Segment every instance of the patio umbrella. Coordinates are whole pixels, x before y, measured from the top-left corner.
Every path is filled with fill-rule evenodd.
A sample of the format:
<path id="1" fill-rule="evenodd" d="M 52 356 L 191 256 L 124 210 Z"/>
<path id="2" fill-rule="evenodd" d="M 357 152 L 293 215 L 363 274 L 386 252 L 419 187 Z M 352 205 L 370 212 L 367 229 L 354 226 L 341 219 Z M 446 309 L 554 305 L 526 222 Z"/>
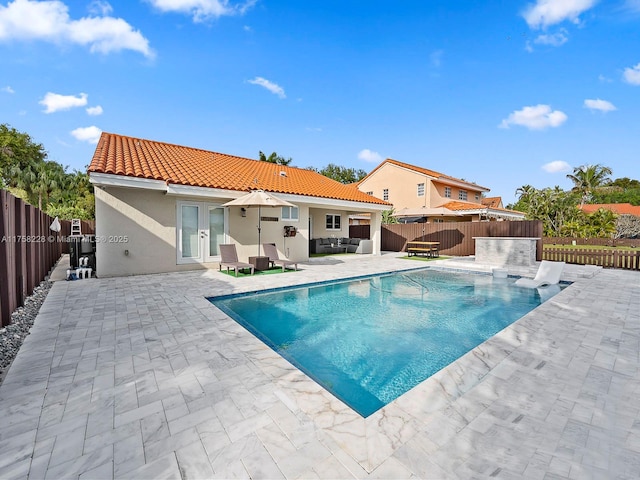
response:
<path id="1" fill-rule="evenodd" d="M 405 208 L 400 210 L 391 216 L 398 217 L 435 216 L 458 216 L 460 214 L 445 207 L 421 207 L 419 208 Z"/>
<path id="2" fill-rule="evenodd" d="M 293 207 L 294 205 L 271 194 L 262 190 L 255 190 L 243 196 L 223 204 L 223 206 L 258 207 L 258 223 L 257 227 L 258 231 L 258 256 L 260 256 L 261 236 L 261 207 L 277 207 L 288 206 Z"/>

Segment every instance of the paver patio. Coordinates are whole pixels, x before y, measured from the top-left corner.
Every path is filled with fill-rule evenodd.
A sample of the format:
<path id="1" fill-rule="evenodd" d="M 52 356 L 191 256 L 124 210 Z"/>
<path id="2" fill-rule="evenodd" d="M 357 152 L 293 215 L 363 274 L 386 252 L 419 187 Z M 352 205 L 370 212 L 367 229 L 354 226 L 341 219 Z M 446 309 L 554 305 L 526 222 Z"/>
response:
<path id="1" fill-rule="evenodd" d="M 225 478 L 421 478 L 638 479 L 640 465 L 640 273 L 567 266 L 563 277 L 575 283 L 506 329 L 367 419 L 360 417 L 208 302 L 204 297 L 424 266 L 392 255 L 325 258 L 301 266 L 300 272 L 240 279 L 210 271 L 56 282 L 0 389 L 0 478 L 58 479 Z M 437 264 L 470 269 L 472 262 L 441 260 Z M 512 274 L 535 274 L 533 269 L 508 269 Z"/>

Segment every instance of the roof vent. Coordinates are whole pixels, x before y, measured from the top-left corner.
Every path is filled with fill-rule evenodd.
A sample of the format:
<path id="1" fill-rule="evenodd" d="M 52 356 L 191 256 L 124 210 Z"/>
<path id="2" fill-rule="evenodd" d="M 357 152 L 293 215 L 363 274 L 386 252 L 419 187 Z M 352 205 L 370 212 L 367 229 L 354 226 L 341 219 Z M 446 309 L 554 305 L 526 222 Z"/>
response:
<path id="1" fill-rule="evenodd" d="M 287 175 L 285 171 L 280 171 L 279 174 L 282 177 L 287 177 Z"/>

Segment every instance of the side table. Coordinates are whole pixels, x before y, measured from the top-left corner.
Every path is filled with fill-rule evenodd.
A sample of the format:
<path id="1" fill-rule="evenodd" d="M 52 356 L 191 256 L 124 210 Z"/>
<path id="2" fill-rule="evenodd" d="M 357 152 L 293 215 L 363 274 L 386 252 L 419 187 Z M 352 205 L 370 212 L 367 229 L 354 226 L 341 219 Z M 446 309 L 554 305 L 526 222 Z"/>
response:
<path id="1" fill-rule="evenodd" d="M 267 256 L 250 256 L 249 259 L 249 263 L 253 265 L 255 270 L 259 271 L 268 270 L 269 268 L 269 257 Z"/>

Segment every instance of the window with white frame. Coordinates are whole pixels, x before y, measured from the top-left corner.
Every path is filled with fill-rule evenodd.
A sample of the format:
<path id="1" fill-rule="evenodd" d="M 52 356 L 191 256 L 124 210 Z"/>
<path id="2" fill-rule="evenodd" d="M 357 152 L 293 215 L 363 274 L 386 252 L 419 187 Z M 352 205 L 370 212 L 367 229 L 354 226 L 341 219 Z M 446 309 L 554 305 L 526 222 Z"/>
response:
<path id="1" fill-rule="evenodd" d="M 467 191 L 463 190 L 459 190 L 459 192 L 458 199 L 461 200 L 466 201 L 467 199 Z"/>
<path id="2" fill-rule="evenodd" d="M 389 190 L 387 189 L 383 189 L 383 200 L 388 201 L 389 199 Z"/>
<path id="3" fill-rule="evenodd" d="M 480 194 L 476 192 L 475 195 L 475 200 L 478 201 L 480 200 Z"/>
<path id="4" fill-rule="evenodd" d="M 340 230 L 341 228 L 341 216 L 337 214 L 326 214 L 326 229 L 329 230 Z"/>
<path id="5" fill-rule="evenodd" d="M 447 198 L 451 198 L 451 188 L 446 186 L 444 188 L 444 197 Z"/>
<path id="6" fill-rule="evenodd" d="M 284 206 L 283 208 L 282 206 L 282 211 L 281 216 L 282 220 L 293 221 L 298 221 L 299 219 L 299 211 L 298 207 L 294 206 Z"/>
<path id="7" fill-rule="evenodd" d="M 417 184 L 417 196 L 419 197 L 424 196 L 425 192 L 425 185 L 424 183 L 421 183 Z"/>

